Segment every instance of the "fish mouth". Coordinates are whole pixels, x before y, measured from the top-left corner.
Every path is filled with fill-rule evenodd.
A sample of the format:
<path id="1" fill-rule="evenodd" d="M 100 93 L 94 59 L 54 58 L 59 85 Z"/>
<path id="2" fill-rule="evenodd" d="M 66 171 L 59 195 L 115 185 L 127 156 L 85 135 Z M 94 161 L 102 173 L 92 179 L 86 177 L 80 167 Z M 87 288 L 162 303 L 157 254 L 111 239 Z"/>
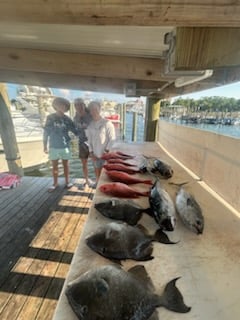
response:
<path id="1" fill-rule="evenodd" d="M 203 233 L 203 231 L 202 227 L 197 226 L 199 225 L 194 225 L 194 227 L 198 235 Z"/>

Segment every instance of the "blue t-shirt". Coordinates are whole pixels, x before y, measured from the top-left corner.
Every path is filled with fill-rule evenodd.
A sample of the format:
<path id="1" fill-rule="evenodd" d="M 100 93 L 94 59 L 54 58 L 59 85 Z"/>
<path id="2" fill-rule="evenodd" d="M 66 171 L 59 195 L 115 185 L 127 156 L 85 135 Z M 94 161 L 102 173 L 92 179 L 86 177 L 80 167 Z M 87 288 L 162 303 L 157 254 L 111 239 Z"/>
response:
<path id="1" fill-rule="evenodd" d="M 55 113 L 50 115 L 46 118 L 46 123 L 44 129 L 44 147 L 46 147 L 49 139 L 49 148 L 64 148 L 69 147 L 70 138 L 69 133 L 70 131 L 77 135 L 77 131 L 73 122 L 67 115 L 59 116 L 59 115 Z"/>

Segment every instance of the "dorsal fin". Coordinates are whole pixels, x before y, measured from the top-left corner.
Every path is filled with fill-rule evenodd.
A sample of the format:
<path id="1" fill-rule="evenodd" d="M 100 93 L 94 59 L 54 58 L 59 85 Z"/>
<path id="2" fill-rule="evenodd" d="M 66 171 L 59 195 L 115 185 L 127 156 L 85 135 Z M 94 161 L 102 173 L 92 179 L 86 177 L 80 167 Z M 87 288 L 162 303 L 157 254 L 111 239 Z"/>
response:
<path id="1" fill-rule="evenodd" d="M 154 290 L 154 286 L 151 279 L 146 270 L 144 266 L 142 265 L 136 265 L 128 270 L 128 272 L 132 274 L 137 280 L 141 282 L 150 290 Z"/>

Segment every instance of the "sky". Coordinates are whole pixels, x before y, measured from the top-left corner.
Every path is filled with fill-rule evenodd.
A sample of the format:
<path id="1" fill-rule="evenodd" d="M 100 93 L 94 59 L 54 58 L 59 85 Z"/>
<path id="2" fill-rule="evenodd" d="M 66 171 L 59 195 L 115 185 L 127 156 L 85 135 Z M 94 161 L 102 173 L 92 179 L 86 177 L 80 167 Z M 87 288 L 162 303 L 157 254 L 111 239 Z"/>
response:
<path id="1" fill-rule="evenodd" d="M 184 95 L 180 96 L 185 99 L 186 98 L 191 98 L 196 100 L 201 98 L 203 97 L 218 96 L 231 98 L 240 99 L 240 82 L 236 82 L 236 83 L 229 85 L 222 86 L 212 89 L 202 91 L 191 94 Z"/>
<path id="2" fill-rule="evenodd" d="M 85 97 L 87 96 L 94 100 L 95 99 L 101 100 L 105 98 L 109 100 L 112 100 L 120 103 L 131 100 L 135 99 L 137 98 L 127 98 L 123 95 L 117 94 L 101 93 L 82 91 L 78 90 L 58 89 L 52 89 L 54 94 L 60 96 L 64 97 L 70 100 L 72 100 L 77 97 Z M 180 96 L 185 99 L 186 98 L 191 98 L 196 100 L 202 97 L 217 96 L 233 98 L 240 99 L 240 81 L 230 85 L 222 86 L 217 88 L 206 90 L 199 92 L 191 94 L 184 95 Z M 8 92 L 10 100 L 16 97 L 16 89 L 19 85 L 12 84 L 8 84 Z"/>

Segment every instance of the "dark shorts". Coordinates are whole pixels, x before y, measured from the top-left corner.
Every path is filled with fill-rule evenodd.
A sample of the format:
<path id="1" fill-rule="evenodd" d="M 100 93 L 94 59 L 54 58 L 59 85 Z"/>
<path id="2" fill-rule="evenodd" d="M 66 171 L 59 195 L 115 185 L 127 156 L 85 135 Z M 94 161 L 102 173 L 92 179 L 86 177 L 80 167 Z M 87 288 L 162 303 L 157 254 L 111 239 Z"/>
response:
<path id="1" fill-rule="evenodd" d="M 88 146 L 84 143 L 80 144 L 79 145 L 79 158 L 83 159 L 87 159 L 89 156 L 89 150 Z"/>

